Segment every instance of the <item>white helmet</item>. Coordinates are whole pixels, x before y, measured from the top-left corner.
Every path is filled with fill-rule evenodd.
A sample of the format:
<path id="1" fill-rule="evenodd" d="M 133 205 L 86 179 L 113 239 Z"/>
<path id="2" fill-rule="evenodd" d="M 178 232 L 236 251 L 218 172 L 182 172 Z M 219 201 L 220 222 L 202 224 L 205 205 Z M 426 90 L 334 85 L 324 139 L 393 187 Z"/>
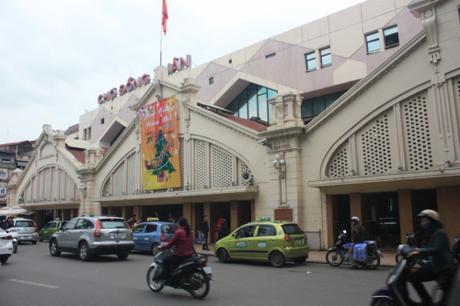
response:
<path id="1" fill-rule="evenodd" d="M 356 216 L 353 216 L 351 219 L 351 221 L 355 221 L 359 223 L 360 222 L 360 218 Z"/>
<path id="2" fill-rule="evenodd" d="M 439 222 L 440 221 L 440 217 L 439 214 L 435 211 L 430 209 L 426 209 L 422 211 L 416 216 L 419 217 L 425 217 Z"/>

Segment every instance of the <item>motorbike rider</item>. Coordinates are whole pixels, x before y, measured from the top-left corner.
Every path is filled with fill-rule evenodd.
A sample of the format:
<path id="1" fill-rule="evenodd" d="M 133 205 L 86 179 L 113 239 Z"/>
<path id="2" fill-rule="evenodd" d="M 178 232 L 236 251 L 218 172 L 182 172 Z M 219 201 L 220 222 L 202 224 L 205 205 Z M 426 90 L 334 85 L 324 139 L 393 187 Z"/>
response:
<path id="1" fill-rule="evenodd" d="M 449 239 L 440 222 L 440 216 L 435 210 L 427 209 L 421 212 L 417 215 L 419 224 L 427 244 L 422 248 L 417 248 L 408 255 L 408 257 L 419 256 L 428 258 L 427 264 L 415 270 L 411 270 L 407 276 L 406 281 L 411 283 L 421 299 L 424 305 L 432 305 L 432 299 L 426 290 L 422 283 L 434 280 L 438 282 L 441 289 L 445 292 L 449 287 L 452 275 L 452 256 L 449 245 Z M 402 291 L 406 299 L 408 299 L 407 286 L 403 286 Z M 442 298 L 446 299 L 446 293 Z"/>
<path id="2" fill-rule="evenodd" d="M 354 215 L 351 219 L 352 224 L 351 235 L 351 240 L 352 244 L 349 250 L 349 255 L 351 259 L 352 263 L 351 269 L 355 269 L 359 266 L 358 265 L 356 261 L 353 257 L 354 248 L 355 244 L 363 243 L 367 238 L 367 232 L 365 228 L 365 227 L 360 224 L 360 218 Z"/>
<path id="3" fill-rule="evenodd" d="M 176 231 L 172 239 L 166 244 L 160 247 L 159 250 L 164 250 L 175 246 L 175 250 L 173 255 L 166 257 L 163 261 L 163 271 L 160 277 L 166 275 L 171 271 L 172 267 L 176 267 L 190 257 L 194 256 L 195 252 L 193 246 L 193 236 L 191 233 L 190 226 L 185 218 L 181 217 L 178 221 L 179 228 Z"/>

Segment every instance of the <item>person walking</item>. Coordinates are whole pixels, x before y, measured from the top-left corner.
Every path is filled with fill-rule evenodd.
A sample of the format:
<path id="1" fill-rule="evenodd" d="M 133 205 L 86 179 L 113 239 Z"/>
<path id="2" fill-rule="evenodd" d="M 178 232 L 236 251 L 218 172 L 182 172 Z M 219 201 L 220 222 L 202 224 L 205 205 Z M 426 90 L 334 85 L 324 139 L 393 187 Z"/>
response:
<path id="1" fill-rule="evenodd" d="M 208 216 L 204 216 L 203 220 L 201 224 L 201 228 L 200 228 L 203 235 L 202 240 L 203 238 L 203 250 L 209 250 L 208 243 L 209 225 L 209 223 L 207 217 Z"/>

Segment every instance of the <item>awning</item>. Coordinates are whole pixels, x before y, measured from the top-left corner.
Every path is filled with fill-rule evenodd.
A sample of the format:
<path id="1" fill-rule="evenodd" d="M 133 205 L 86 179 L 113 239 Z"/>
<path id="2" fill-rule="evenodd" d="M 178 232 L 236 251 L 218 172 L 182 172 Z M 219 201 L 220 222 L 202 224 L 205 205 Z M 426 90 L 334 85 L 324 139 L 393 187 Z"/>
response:
<path id="1" fill-rule="evenodd" d="M 22 215 L 26 214 L 27 215 L 33 213 L 33 212 L 27 210 L 20 207 L 5 207 L 0 209 L 0 216 L 11 216 Z"/>

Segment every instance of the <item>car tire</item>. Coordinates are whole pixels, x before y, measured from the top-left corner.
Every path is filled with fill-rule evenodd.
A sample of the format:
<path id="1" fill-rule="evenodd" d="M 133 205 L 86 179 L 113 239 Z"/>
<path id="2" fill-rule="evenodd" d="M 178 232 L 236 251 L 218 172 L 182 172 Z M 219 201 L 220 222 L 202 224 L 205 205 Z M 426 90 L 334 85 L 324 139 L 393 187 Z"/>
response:
<path id="1" fill-rule="evenodd" d="M 283 254 L 282 253 L 278 251 L 275 251 L 271 253 L 269 258 L 270 264 L 274 267 L 280 268 L 280 267 L 284 266 L 285 262 L 285 258 Z"/>
<path id="2" fill-rule="evenodd" d="M 7 261 L 9 257 L 10 256 L 2 256 L 1 258 L 0 256 L 0 261 L 1 265 L 4 265 Z"/>
<path id="3" fill-rule="evenodd" d="M 49 245 L 49 249 L 51 256 L 57 257 L 60 256 L 61 252 L 58 247 L 57 240 L 54 238 L 50 240 Z"/>
<path id="4" fill-rule="evenodd" d="M 91 256 L 88 244 L 84 241 L 80 243 L 78 249 L 78 253 L 80 260 L 85 261 L 89 261 L 91 258 Z"/>
<path id="5" fill-rule="evenodd" d="M 121 252 L 117 253 L 117 256 L 119 260 L 126 260 L 128 257 L 130 253 L 128 252 L 130 251 L 124 251 L 126 252 Z"/>
<path id="6" fill-rule="evenodd" d="M 150 252 L 154 255 L 156 255 L 158 252 L 156 249 L 158 245 L 158 243 L 153 243 L 150 250 L 152 251 Z"/>
<path id="7" fill-rule="evenodd" d="M 219 261 L 219 262 L 224 263 L 226 263 L 230 261 L 230 257 L 228 253 L 224 248 L 221 248 L 217 250 L 216 254 Z"/>

